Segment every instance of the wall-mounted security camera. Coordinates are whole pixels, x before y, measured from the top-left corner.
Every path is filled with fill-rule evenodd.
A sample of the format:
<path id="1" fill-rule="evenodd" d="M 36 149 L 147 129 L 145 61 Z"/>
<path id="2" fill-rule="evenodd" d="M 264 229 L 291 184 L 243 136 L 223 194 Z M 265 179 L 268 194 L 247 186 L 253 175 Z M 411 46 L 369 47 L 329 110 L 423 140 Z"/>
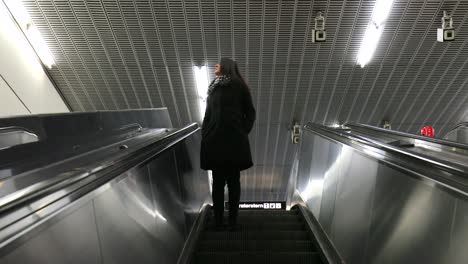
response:
<path id="1" fill-rule="evenodd" d="M 315 27 L 312 31 L 312 41 L 313 43 L 318 42 L 325 42 L 326 40 L 325 20 L 326 19 L 322 16 L 322 12 L 318 12 L 318 14 L 316 18 L 315 19 Z"/>
<path id="2" fill-rule="evenodd" d="M 300 135 L 301 131 L 300 130 L 300 125 L 297 123 L 295 123 L 292 128 L 291 135 L 291 139 L 293 144 L 298 144 L 300 140 Z"/>
<path id="3" fill-rule="evenodd" d="M 455 30 L 453 27 L 453 21 L 452 16 L 448 15 L 446 11 L 444 11 L 444 15 L 442 19 L 442 28 L 438 28 L 437 31 L 437 38 L 438 42 L 454 41 L 455 39 Z"/>

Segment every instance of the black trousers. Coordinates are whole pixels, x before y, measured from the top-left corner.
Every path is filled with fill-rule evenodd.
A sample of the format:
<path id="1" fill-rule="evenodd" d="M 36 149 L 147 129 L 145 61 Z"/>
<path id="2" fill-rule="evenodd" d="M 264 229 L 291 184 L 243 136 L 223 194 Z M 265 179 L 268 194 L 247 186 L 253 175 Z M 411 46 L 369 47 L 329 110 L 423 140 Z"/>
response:
<path id="1" fill-rule="evenodd" d="M 235 225 L 237 221 L 237 217 L 239 208 L 240 192 L 240 170 L 236 168 L 223 168 L 221 169 L 216 169 L 212 171 L 213 178 L 212 191 L 212 196 L 214 207 L 215 222 L 218 225 L 222 224 L 223 219 L 224 205 L 224 187 L 227 183 L 228 188 L 229 202 L 229 225 Z"/>

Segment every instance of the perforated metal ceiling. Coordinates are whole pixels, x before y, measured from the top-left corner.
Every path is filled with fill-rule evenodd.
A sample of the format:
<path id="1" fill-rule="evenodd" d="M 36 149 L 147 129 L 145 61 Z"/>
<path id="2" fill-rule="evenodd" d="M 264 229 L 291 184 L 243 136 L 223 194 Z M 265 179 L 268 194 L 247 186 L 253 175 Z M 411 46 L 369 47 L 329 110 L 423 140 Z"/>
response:
<path id="1" fill-rule="evenodd" d="M 192 68 L 194 64 L 208 63 L 213 71 L 213 65 L 223 56 L 231 57 L 238 61 L 250 84 L 259 117 L 250 138 L 257 166 L 246 172 L 245 183 L 255 189 L 264 188 L 270 195 L 263 198 L 282 199 L 285 191 L 287 177 L 281 177 L 289 172 L 295 147 L 289 141 L 288 128 L 294 119 L 302 122 L 311 121 L 327 124 L 350 121 L 378 126 L 383 119 L 390 120 L 394 129 L 416 133 L 422 125 L 432 124 L 440 137 L 462 119 L 468 109 L 468 64 L 468 26 L 468 0 L 396 0 L 374 58 L 367 67 L 361 68 L 355 64 L 360 44 L 376 1 L 333 1 L 285 0 L 281 1 L 227 0 L 186 0 L 122 1 L 112 0 L 90 1 L 28 1 L 23 1 L 52 51 L 58 64 L 49 71 L 75 112 L 84 111 L 157 107 L 168 107 L 175 127 L 200 120 L 196 88 Z M 436 43 L 436 33 L 444 9 L 453 14 L 457 35 L 456 41 L 448 43 Z M 324 11 L 328 41 L 324 43 L 312 43 L 310 34 L 317 11 Z M 244 199 L 258 199 L 245 188 Z"/>

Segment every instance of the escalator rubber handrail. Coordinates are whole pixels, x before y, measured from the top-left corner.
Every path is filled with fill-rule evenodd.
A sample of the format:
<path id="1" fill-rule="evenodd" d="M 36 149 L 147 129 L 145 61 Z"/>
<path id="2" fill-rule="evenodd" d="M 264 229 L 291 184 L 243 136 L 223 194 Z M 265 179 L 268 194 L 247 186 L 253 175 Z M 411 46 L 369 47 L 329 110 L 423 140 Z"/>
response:
<path id="1" fill-rule="evenodd" d="M 358 136 L 336 131 L 324 126 L 311 123 L 309 123 L 303 127 L 307 131 L 340 143 L 345 145 L 356 144 L 366 147 L 370 147 L 400 156 L 413 158 L 420 162 L 422 162 L 432 168 L 437 169 L 442 172 L 456 176 L 455 178 L 444 176 L 445 174 L 438 175 L 430 173 L 427 171 L 422 172 L 418 168 L 415 169 L 413 163 L 409 163 L 404 159 L 399 159 L 395 162 L 394 158 L 387 159 L 383 159 L 382 161 L 403 170 L 409 172 L 418 177 L 425 178 L 441 186 L 442 187 L 455 192 L 464 196 L 468 196 L 468 187 L 466 183 L 468 176 L 466 172 L 467 167 L 462 167 L 458 165 L 447 164 L 448 162 L 425 157 L 421 155 L 417 155 L 387 144 L 364 139 L 364 137 Z"/>
<path id="2" fill-rule="evenodd" d="M 56 191 L 59 189 L 56 187 L 62 187 L 61 184 L 66 183 L 66 185 L 72 184 L 92 176 L 99 171 L 92 169 L 88 169 L 94 173 L 90 173 L 83 177 L 83 175 L 74 175 L 69 178 L 63 180 L 54 184 L 50 185 L 45 184 L 45 187 L 38 186 L 38 189 L 31 189 L 27 191 L 22 191 L 20 195 L 16 195 L 13 200 L 7 200 L 10 195 L 0 198 L 0 214 L 7 210 L 13 210 L 15 206 L 19 206 L 33 199 L 42 194 L 52 191 Z M 171 142 L 178 142 L 186 138 L 195 132 L 199 129 L 197 123 L 193 123 L 182 128 L 169 133 L 155 142 L 149 143 L 137 150 L 131 155 L 136 155 L 138 151 L 140 151 L 145 148 L 149 145 L 153 148 L 157 148 L 164 144 L 174 145 L 166 142 L 167 140 L 171 140 Z M 128 158 L 130 157 L 126 156 L 123 160 L 119 161 L 120 162 L 125 163 Z M 106 169 L 106 167 L 102 167 L 98 170 L 100 171 Z M 111 163 L 114 165 L 116 163 Z"/>
<path id="3" fill-rule="evenodd" d="M 452 147 L 460 148 L 464 150 L 468 150 L 468 144 L 464 144 L 446 140 L 427 137 L 417 135 L 398 131 L 381 128 L 363 124 L 349 123 L 345 123 L 344 126 L 353 129 L 353 127 L 368 129 L 382 133 L 395 135 L 404 137 L 409 138 L 416 139 L 445 146 Z"/>

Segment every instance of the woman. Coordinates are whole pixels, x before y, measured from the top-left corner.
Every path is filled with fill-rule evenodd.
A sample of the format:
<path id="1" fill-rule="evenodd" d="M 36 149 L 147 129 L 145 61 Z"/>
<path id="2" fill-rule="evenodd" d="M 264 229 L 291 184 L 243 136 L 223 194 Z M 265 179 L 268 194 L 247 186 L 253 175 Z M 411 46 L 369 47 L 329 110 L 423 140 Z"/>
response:
<path id="1" fill-rule="evenodd" d="M 253 164 L 249 144 L 248 135 L 252 128 L 255 120 L 255 113 L 249 88 L 240 73 L 236 62 L 228 58 L 222 58 L 215 70 L 216 77 L 209 85 L 206 111 L 202 126 L 201 161 L 201 168 L 205 170 L 212 170 L 213 176 L 212 196 L 214 207 L 215 225 L 218 230 L 222 228 L 223 224 L 224 200 L 224 185 L 228 184 L 229 204 L 229 230 L 235 230 L 240 196 L 240 171 L 250 168 Z"/>

